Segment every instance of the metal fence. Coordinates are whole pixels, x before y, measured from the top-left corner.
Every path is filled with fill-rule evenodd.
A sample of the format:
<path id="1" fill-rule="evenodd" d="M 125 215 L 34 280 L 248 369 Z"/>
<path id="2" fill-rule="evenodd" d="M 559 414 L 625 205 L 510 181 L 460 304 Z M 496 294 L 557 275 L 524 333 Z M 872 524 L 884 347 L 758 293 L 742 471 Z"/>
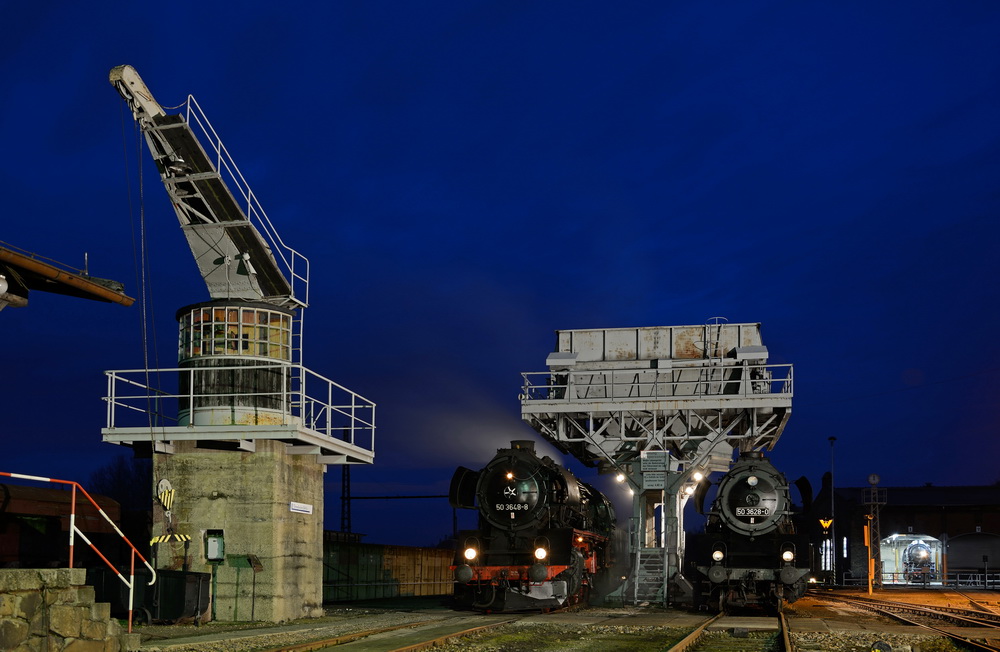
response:
<path id="1" fill-rule="evenodd" d="M 882 585 L 898 587 L 941 587 L 946 586 L 960 588 L 992 590 L 1000 590 L 1000 571 L 992 572 L 970 570 L 950 572 L 943 576 L 929 574 L 915 577 L 912 573 L 882 573 Z M 866 586 L 868 581 L 867 575 L 859 577 L 846 577 L 842 580 L 845 586 Z"/>
<path id="2" fill-rule="evenodd" d="M 419 596 L 438 596 L 450 594 L 455 587 L 451 568 L 455 551 L 445 549 L 382 545 L 348 541 L 336 541 L 326 537 L 324 544 L 323 602 L 332 602 Z"/>

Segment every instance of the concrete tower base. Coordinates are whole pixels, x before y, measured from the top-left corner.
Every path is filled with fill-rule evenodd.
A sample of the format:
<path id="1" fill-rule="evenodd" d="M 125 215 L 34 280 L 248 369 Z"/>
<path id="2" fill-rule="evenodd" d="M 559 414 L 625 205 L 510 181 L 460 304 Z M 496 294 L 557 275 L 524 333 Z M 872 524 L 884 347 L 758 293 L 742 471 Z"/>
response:
<path id="1" fill-rule="evenodd" d="M 191 536 L 190 543 L 172 541 L 153 545 L 156 568 L 215 573 L 213 615 L 217 621 L 257 621 L 279 622 L 322 615 L 323 466 L 310 455 L 287 455 L 283 441 L 257 440 L 256 452 L 198 449 L 195 442 L 176 442 L 174 455 L 154 454 L 153 475 L 157 494 L 165 485 L 160 481 L 167 480 L 174 493 L 168 503 L 154 509 L 152 537 L 174 534 Z M 205 535 L 211 531 L 221 531 L 224 538 L 224 558 L 213 564 L 206 556 Z"/>

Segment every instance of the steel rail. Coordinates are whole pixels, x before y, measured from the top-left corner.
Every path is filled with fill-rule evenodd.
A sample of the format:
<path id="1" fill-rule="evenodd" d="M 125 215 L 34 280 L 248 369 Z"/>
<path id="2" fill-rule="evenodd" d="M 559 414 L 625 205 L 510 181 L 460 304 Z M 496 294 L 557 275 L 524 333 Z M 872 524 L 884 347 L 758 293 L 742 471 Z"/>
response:
<path id="1" fill-rule="evenodd" d="M 949 618 L 962 622 L 971 622 L 991 628 L 998 628 L 1000 625 L 965 618 L 949 612 L 950 608 L 943 608 L 939 609 L 906 603 L 861 599 L 851 597 L 835 596 L 824 596 L 825 599 L 847 603 L 878 613 L 908 624 L 932 631 L 951 640 L 959 642 L 976 650 L 991 652 L 1000 652 L 1000 647 L 977 641 L 929 624 L 903 616 L 900 612 L 908 612 L 912 614 L 921 614 L 938 618 Z"/>
<path id="2" fill-rule="evenodd" d="M 782 648 L 784 652 L 798 652 L 796 647 L 791 639 L 788 623 L 783 613 L 779 613 L 778 617 L 782 644 Z"/>
<path id="3" fill-rule="evenodd" d="M 987 605 L 978 601 L 970 596 L 960 591 L 956 591 L 954 592 L 966 599 L 975 609 L 971 611 L 995 615 L 1000 619 L 1000 615 L 993 609 Z"/>
<path id="4" fill-rule="evenodd" d="M 302 643 L 264 649 L 263 652 L 309 652 L 350 642 L 378 634 L 408 628 L 413 628 L 442 621 L 439 620 L 429 620 L 408 623 L 370 630 L 346 634 L 335 637 Z"/>
<path id="5" fill-rule="evenodd" d="M 950 619 L 959 623 L 979 627 L 1000 628 L 1000 614 L 950 607 L 924 605 L 894 601 L 878 600 L 852 596 L 826 596 L 835 600 L 839 600 L 860 605 L 872 605 L 914 614 L 943 619 Z"/>
<path id="6" fill-rule="evenodd" d="M 512 619 L 475 627 L 444 635 L 418 643 L 391 650 L 390 652 L 417 652 L 445 644 L 455 639 L 496 628 L 500 626 L 516 622 L 518 618 Z"/>
<path id="7" fill-rule="evenodd" d="M 709 627 L 727 615 L 724 611 L 703 622 L 684 638 L 666 652 L 688 652 L 700 649 L 705 642 L 705 636 Z M 795 652 L 796 648 L 791 640 L 786 619 L 780 613 L 777 617 L 778 625 L 778 630 L 782 652 Z M 764 641 L 760 640 L 748 645 L 760 644 L 766 645 Z"/>
<path id="8" fill-rule="evenodd" d="M 425 641 L 391 650 L 390 652 L 416 652 L 443 645 L 455 639 L 492 629 L 518 621 L 525 616 L 519 616 L 485 625 L 481 625 L 447 634 Z M 543 610 L 542 613 L 550 614 L 574 612 L 581 609 L 581 605 L 577 603 L 550 610 Z"/>
<path id="9" fill-rule="evenodd" d="M 721 612 L 707 619 L 699 625 L 688 635 L 668 650 L 668 652 L 686 652 L 692 649 L 701 639 L 709 626 L 724 616 L 725 612 Z"/>

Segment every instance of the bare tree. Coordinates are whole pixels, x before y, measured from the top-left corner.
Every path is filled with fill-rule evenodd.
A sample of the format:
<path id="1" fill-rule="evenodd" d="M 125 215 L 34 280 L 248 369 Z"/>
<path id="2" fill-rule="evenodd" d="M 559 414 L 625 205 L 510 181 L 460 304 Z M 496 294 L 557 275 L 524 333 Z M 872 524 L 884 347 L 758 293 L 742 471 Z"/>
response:
<path id="1" fill-rule="evenodd" d="M 104 495 L 116 500 L 124 511 L 146 511 L 151 509 L 152 491 L 152 465 L 150 459 L 142 459 L 120 454 L 107 464 L 92 472 L 88 485 L 88 491 Z"/>

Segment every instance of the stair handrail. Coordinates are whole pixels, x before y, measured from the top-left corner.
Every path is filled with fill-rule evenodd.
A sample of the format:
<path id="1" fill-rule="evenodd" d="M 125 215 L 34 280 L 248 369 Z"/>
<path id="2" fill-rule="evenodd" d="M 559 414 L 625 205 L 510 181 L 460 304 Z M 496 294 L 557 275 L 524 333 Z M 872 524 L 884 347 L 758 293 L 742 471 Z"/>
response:
<path id="1" fill-rule="evenodd" d="M 147 585 L 152 586 L 156 580 L 156 571 L 131 542 L 101 507 L 79 483 L 72 481 L 0 471 L 0 475 L 18 479 L 68 485 L 72 487 L 69 536 L 69 568 L 73 568 L 74 560 L 74 538 L 77 533 L 118 577 L 129 589 L 129 600 L 128 633 L 132 632 L 133 609 L 134 603 L 135 562 L 137 556 L 151 573 L 151 579 Z M 122 574 L 88 538 L 76 525 L 76 493 L 78 489 L 83 494 L 99 513 L 111 526 L 131 550 L 130 561 L 130 575 L 127 581 Z"/>

